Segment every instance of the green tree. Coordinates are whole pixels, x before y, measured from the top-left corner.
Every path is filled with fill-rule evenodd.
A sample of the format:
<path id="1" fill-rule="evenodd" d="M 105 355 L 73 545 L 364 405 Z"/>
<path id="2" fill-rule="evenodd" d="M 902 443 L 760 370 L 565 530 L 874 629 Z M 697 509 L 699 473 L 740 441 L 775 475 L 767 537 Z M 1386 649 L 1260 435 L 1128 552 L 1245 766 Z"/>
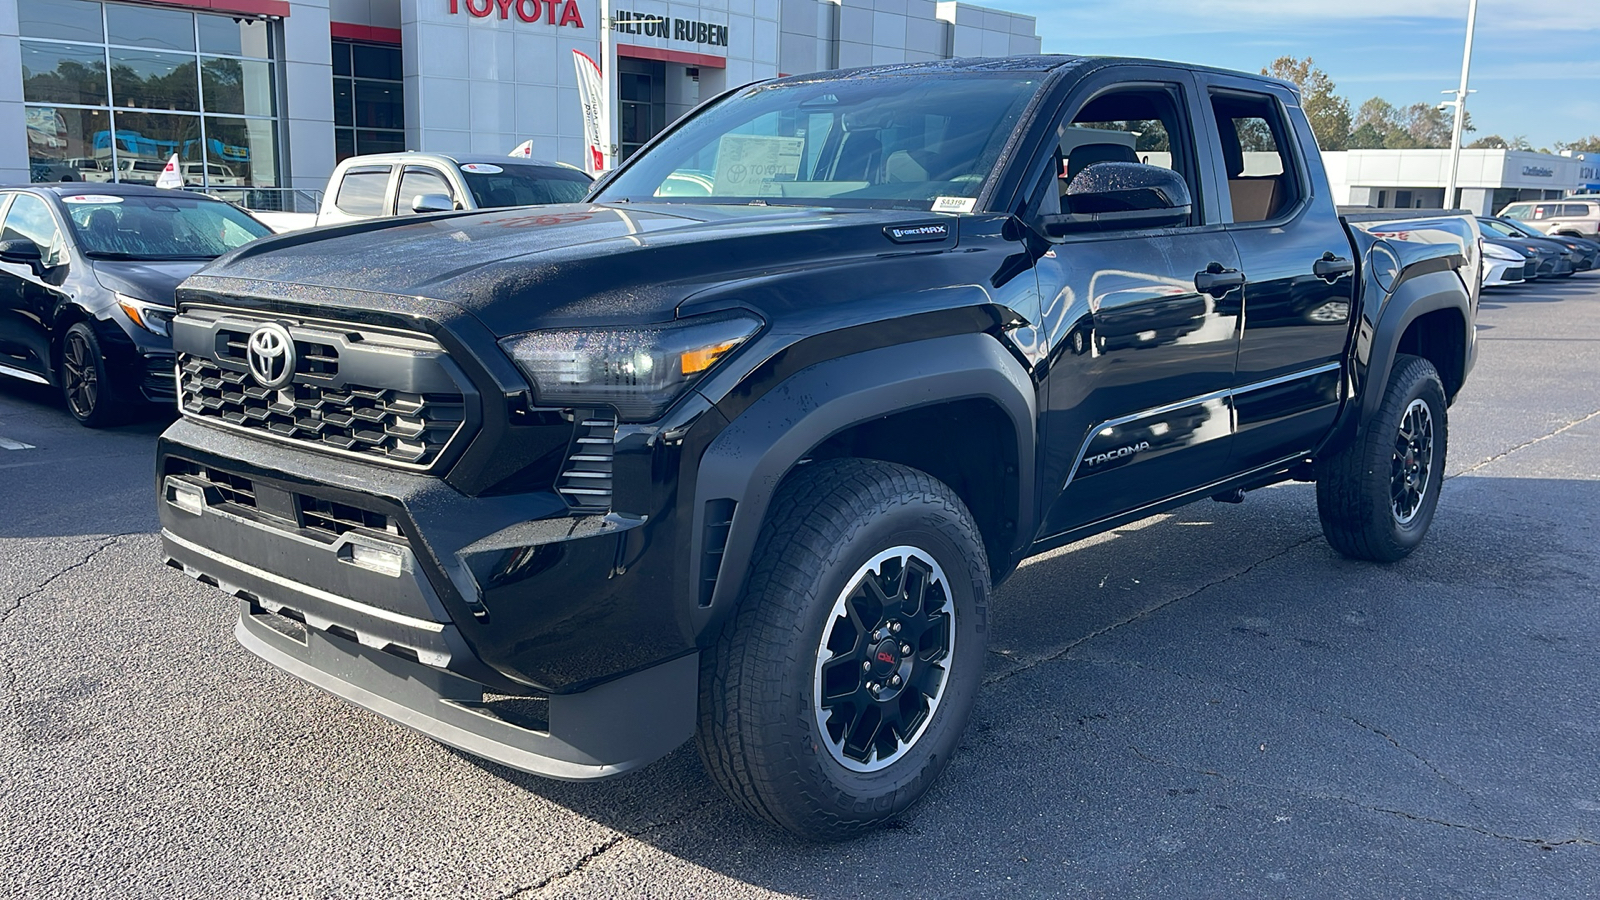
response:
<path id="1" fill-rule="evenodd" d="M 1515 136 L 1509 140 L 1497 134 L 1492 134 L 1474 141 L 1465 146 L 1469 149 L 1502 149 L 1509 150 L 1530 151 L 1534 148 L 1524 135 Z"/>
<path id="2" fill-rule="evenodd" d="M 1568 150 L 1581 153 L 1600 153 L 1600 134 L 1596 134 L 1570 142 L 1557 142 L 1555 146 L 1557 150 Z"/>
<path id="3" fill-rule="evenodd" d="M 1335 92 L 1335 84 L 1324 71 L 1316 67 L 1312 56 L 1301 59 L 1282 55 L 1260 73 L 1294 83 L 1300 89 L 1302 106 L 1322 150 L 1346 150 L 1351 130 L 1351 114 L 1349 101 Z"/>

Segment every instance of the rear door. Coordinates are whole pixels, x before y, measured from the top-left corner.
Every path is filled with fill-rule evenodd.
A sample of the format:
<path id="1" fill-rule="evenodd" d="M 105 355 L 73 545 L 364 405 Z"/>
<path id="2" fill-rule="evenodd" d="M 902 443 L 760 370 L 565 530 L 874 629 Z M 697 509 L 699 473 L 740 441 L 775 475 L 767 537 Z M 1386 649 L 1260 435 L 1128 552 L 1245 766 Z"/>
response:
<path id="1" fill-rule="evenodd" d="M 325 204 L 318 220 L 319 225 L 356 221 L 388 215 L 390 187 L 394 167 L 390 165 L 363 165 L 350 167 L 344 171 L 337 184 L 331 187 L 331 196 Z"/>
<path id="2" fill-rule="evenodd" d="M 1235 248 L 1218 218 L 1209 149 L 1196 139 L 1196 84 L 1186 71 L 1156 66 L 1117 66 L 1080 81 L 1064 101 L 1055 124 L 1056 152 L 1034 175 L 1033 207 L 1059 208 L 1061 190 L 1080 171 L 1104 161 L 1141 162 L 1177 170 L 1188 184 L 1194 212 L 1182 226 L 1075 234 L 1050 246 L 1036 264 L 1050 354 L 1043 414 L 1045 458 L 1041 464 L 1045 538 L 1193 490 L 1225 475 L 1232 427 L 1228 391 L 1233 381 L 1242 276 Z"/>
<path id="3" fill-rule="evenodd" d="M 1205 123 L 1219 169 L 1212 173 L 1227 195 L 1222 211 L 1245 273 L 1243 321 L 1234 391 L 1236 426 L 1234 468 L 1243 472 L 1311 451 L 1329 431 L 1339 408 L 1343 356 L 1351 328 L 1350 314 L 1355 290 L 1353 248 L 1327 189 L 1315 140 L 1292 92 L 1249 79 L 1206 73 L 1197 76 L 1205 89 Z"/>

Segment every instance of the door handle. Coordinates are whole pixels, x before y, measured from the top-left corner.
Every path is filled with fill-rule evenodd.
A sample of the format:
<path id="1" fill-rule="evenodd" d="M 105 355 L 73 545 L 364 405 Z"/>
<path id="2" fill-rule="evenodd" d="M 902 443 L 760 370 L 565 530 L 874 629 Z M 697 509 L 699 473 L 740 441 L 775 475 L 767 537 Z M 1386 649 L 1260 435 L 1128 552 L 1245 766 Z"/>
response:
<path id="1" fill-rule="evenodd" d="M 1313 274 L 1317 277 L 1332 282 L 1343 276 L 1353 274 L 1355 267 L 1354 262 L 1349 259 L 1335 256 L 1332 251 L 1327 251 L 1313 265 Z"/>
<path id="2" fill-rule="evenodd" d="M 1197 290 L 1217 298 L 1221 298 L 1234 289 L 1243 286 L 1247 280 L 1245 274 L 1238 269 L 1226 268 L 1222 264 L 1213 262 L 1203 271 L 1196 273 L 1194 281 Z"/>

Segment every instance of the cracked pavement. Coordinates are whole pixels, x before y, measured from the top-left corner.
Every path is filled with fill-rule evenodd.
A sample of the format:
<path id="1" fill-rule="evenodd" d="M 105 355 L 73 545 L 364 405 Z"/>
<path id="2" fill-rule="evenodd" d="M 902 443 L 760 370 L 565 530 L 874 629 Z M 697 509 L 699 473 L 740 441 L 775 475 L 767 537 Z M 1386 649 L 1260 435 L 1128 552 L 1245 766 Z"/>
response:
<path id="1" fill-rule="evenodd" d="M 260 662 L 233 643 L 234 602 L 160 565 L 153 510 L 152 449 L 159 422 L 94 434 L 80 429 L 39 389 L 0 383 L 0 435 L 37 447 L 0 453 L 0 896 L 31 897 L 654 897 L 1595 897 L 1600 882 L 1600 346 L 1600 273 L 1485 296 L 1478 366 L 1451 415 L 1450 476 L 1430 541 L 1408 560 L 1387 568 L 1341 560 L 1321 541 L 1311 486 L 1285 485 L 1254 492 L 1239 506 L 1205 502 L 1052 552 L 1025 565 L 993 600 L 989 672 L 965 742 L 931 796 L 887 830 L 847 845 L 810 847 L 743 818 L 713 790 L 689 747 L 632 776 L 595 785 L 549 782 L 474 760 L 325 695 Z"/>

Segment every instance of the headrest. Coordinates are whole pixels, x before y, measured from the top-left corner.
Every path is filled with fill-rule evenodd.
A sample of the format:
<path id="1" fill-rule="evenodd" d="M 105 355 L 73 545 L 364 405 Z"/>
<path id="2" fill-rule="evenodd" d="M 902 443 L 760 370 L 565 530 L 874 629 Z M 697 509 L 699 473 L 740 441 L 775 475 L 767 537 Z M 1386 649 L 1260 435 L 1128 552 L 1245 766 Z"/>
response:
<path id="1" fill-rule="evenodd" d="M 1138 162 L 1138 158 L 1134 150 L 1126 145 L 1109 143 L 1091 143 L 1077 146 L 1070 151 L 1066 179 L 1069 184 L 1084 168 L 1096 163 L 1107 162 Z"/>

